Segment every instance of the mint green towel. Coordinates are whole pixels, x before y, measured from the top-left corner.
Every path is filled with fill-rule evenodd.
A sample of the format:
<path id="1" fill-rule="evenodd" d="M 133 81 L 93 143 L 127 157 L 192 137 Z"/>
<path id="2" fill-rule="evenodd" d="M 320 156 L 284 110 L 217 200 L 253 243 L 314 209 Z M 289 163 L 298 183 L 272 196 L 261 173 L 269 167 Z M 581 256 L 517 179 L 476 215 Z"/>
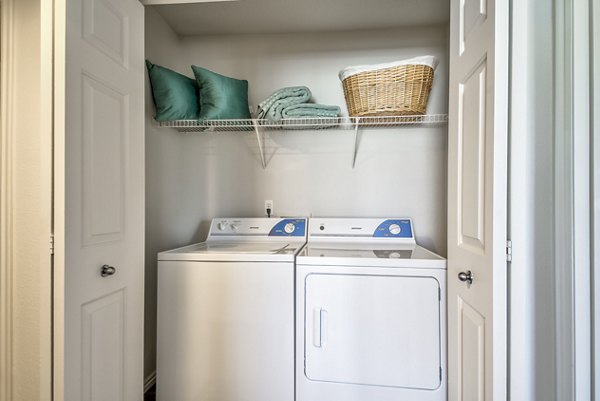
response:
<path id="1" fill-rule="evenodd" d="M 310 89 L 304 86 L 297 86 L 295 87 L 288 87 L 277 90 L 266 99 L 258 105 L 258 111 L 257 118 L 261 119 L 265 118 L 274 121 L 279 121 L 283 118 L 282 113 L 284 108 L 291 106 L 308 102 L 312 95 Z"/>
<path id="2" fill-rule="evenodd" d="M 289 106 L 282 110 L 282 116 L 284 119 L 295 118 L 317 118 L 321 117 L 328 118 L 338 117 L 340 113 L 340 107 L 331 105 L 327 105 L 310 103 L 301 104 Z"/>

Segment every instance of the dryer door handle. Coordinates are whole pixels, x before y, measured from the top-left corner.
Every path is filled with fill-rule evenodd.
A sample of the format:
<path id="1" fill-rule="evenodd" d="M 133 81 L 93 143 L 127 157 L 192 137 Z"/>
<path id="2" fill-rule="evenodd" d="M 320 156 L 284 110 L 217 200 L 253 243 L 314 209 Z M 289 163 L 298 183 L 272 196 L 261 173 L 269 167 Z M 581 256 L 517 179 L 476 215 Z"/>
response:
<path id="1" fill-rule="evenodd" d="M 326 328 L 327 318 L 327 311 L 322 308 L 315 308 L 313 311 L 313 345 L 318 348 L 321 348 L 325 344 L 327 332 Z"/>

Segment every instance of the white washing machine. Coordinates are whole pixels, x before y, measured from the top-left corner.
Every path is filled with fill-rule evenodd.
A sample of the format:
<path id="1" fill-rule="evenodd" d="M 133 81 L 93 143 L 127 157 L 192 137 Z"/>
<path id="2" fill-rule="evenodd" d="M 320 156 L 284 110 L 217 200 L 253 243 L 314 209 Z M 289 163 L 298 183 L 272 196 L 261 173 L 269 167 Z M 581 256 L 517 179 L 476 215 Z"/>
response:
<path id="1" fill-rule="evenodd" d="M 296 255 L 306 242 L 307 220 L 303 218 L 269 219 L 244 219 L 214 219 L 206 242 L 160 253 L 158 259 L 157 400 L 162 401 L 288 401 L 294 400 L 294 266 Z"/>
<path id="2" fill-rule="evenodd" d="M 417 245 L 411 219 L 372 219 L 310 218 L 308 242 L 296 259 L 296 401 L 442 401 L 447 399 L 446 370 L 446 260 Z"/>

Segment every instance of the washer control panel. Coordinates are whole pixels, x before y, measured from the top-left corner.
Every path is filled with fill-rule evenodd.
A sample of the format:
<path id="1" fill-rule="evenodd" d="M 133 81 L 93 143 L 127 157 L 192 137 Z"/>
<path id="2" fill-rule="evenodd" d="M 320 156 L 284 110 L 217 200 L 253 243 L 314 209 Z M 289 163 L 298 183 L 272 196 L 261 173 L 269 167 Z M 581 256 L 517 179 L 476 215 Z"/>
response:
<path id="1" fill-rule="evenodd" d="M 215 237 L 294 237 L 305 238 L 307 234 L 307 218 L 302 218 L 215 218 L 212 222 L 208 238 Z"/>
<path id="2" fill-rule="evenodd" d="M 283 219 L 274 226 L 270 232 L 268 236 L 306 236 L 306 219 Z"/>

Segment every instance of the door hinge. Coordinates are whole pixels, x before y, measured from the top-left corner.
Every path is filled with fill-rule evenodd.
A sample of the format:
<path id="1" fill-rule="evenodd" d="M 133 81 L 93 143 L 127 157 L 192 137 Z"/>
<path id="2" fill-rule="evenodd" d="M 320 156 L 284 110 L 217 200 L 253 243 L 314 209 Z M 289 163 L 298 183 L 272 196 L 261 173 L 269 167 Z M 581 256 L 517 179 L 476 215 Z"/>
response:
<path id="1" fill-rule="evenodd" d="M 512 262 L 512 242 L 511 240 L 507 240 L 506 243 L 506 258 L 507 262 Z"/>
<path id="2" fill-rule="evenodd" d="M 50 254 L 53 255 L 54 255 L 54 243 L 55 243 L 54 239 L 54 235 L 50 235 L 49 246 L 50 244 Z"/>

